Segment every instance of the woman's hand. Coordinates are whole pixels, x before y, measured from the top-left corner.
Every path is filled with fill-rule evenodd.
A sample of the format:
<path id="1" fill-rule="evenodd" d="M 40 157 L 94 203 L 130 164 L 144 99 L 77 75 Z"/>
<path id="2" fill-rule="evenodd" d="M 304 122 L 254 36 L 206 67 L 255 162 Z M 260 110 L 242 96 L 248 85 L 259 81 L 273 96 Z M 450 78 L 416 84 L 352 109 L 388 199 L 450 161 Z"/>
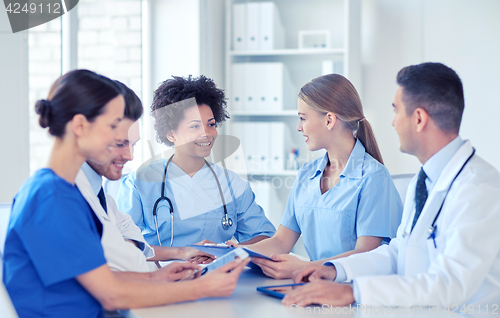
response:
<path id="1" fill-rule="evenodd" d="M 153 272 L 152 273 L 152 279 L 155 281 L 170 281 L 170 282 L 187 279 L 192 279 L 193 273 L 197 270 L 201 269 L 202 267 L 191 263 L 185 262 L 173 262 L 168 265 Z"/>
<path id="2" fill-rule="evenodd" d="M 286 254 L 278 254 L 280 255 L 273 254 L 271 257 L 272 261 L 262 258 L 253 258 L 252 262 L 260 266 L 264 274 L 275 279 L 283 279 L 292 278 L 293 273 L 299 269 L 308 265 L 310 262 L 303 261 L 292 255 Z"/>
<path id="3" fill-rule="evenodd" d="M 200 283 L 202 280 L 204 285 L 199 287 L 204 289 L 205 297 L 226 297 L 230 296 L 233 292 L 237 284 L 240 275 L 244 267 L 250 262 L 251 258 L 248 258 L 244 260 L 237 259 L 215 270 L 209 272 L 203 276 L 199 278 Z"/>

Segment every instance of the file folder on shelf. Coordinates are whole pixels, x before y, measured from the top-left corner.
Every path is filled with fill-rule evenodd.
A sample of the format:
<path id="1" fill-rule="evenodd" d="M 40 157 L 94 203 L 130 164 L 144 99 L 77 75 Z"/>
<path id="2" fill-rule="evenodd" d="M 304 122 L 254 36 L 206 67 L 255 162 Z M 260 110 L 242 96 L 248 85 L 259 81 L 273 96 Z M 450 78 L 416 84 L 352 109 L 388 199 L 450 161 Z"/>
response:
<path id="1" fill-rule="evenodd" d="M 252 189 L 255 195 L 255 202 L 263 209 L 266 216 L 277 229 L 279 227 L 282 216 L 285 206 L 284 202 L 279 198 L 277 191 L 275 187 L 272 182 L 266 181 L 256 181 L 254 180 L 249 182 Z"/>
<path id="2" fill-rule="evenodd" d="M 239 111 L 244 110 L 245 99 L 244 90 L 245 68 L 245 64 L 240 63 L 236 63 L 231 65 L 231 97 L 229 105 L 233 110 L 237 110 Z"/>
<path id="3" fill-rule="evenodd" d="M 231 92 L 231 106 L 233 110 L 252 112 L 278 112 L 287 109 L 294 109 L 296 106 L 296 100 L 297 92 L 293 84 L 287 68 L 282 62 L 270 62 L 268 63 L 236 63 L 232 64 L 231 77 L 231 85 L 233 92 Z M 244 96 L 240 99 L 238 96 Z"/>
<path id="4" fill-rule="evenodd" d="M 251 51 L 280 49 L 285 47 L 285 30 L 281 21 L 277 6 L 274 2 L 250 2 L 248 3 L 239 3 L 233 4 L 232 29 L 232 35 L 233 51 L 240 51 L 247 50 Z"/>
<path id="5" fill-rule="evenodd" d="M 260 16 L 260 37 L 259 46 L 261 50 L 269 50 L 280 49 L 285 47 L 284 42 L 285 42 L 284 31 L 276 4 L 273 2 L 260 2 L 260 8 L 259 12 Z"/>
<path id="6" fill-rule="evenodd" d="M 290 139 L 289 132 L 285 123 L 281 122 L 237 122 L 231 125 L 231 134 L 240 139 L 241 143 L 241 147 L 243 151 L 245 163 L 237 160 L 234 163 L 236 167 L 240 167 L 245 166 L 250 173 L 261 172 L 279 172 L 284 170 L 286 150 L 290 148 Z"/>
<path id="7" fill-rule="evenodd" d="M 244 3 L 233 4 L 232 28 L 233 32 L 233 51 L 241 51 L 246 49 L 246 39 L 247 41 L 246 32 L 246 4 Z"/>
<path id="8" fill-rule="evenodd" d="M 246 3 L 246 49 L 252 51 L 259 50 L 260 26 L 259 12 L 260 10 L 260 3 L 256 2 Z"/>

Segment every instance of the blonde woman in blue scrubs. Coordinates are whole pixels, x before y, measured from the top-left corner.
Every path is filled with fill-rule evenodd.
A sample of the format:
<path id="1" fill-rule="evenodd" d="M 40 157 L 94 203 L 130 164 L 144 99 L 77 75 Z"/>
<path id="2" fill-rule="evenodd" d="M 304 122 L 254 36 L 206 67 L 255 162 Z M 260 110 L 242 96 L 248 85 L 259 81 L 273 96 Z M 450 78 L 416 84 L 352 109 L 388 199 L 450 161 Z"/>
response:
<path id="1" fill-rule="evenodd" d="M 307 252 L 311 260 L 322 264 L 324 260 L 342 257 L 371 250 L 394 237 L 401 220 L 402 210 L 402 202 L 383 161 L 370 125 L 364 116 L 360 98 L 353 85 L 343 75 L 331 74 L 316 78 L 302 87 L 298 99 L 298 114 L 300 118 L 297 129 L 304 137 L 309 150 L 314 151 L 326 149 L 326 155 L 306 164 L 300 169 L 290 194 L 279 228 L 273 237 L 249 246 L 253 250 L 272 257 L 273 261 L 254 257 L 253 262 L 259 265 L 265 274 L 276 279 L 291 278 L 294 271 L 310 264 L 289 254 L 301 234 Z"/>

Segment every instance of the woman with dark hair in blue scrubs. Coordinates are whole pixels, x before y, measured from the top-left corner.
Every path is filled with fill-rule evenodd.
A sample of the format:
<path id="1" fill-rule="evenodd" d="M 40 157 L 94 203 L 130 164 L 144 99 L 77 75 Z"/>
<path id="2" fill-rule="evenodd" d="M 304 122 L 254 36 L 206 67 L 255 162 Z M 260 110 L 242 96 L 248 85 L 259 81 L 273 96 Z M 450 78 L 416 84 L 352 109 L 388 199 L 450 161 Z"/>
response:
<path id="1" fill-rule="evenodd" d="M 232 263 L 198 279 L 173 284 L 169 281 L 190 277 L 198 265 L 178 263 L 150 273 L 112 272 L 106 264 L 101 244 L 102 225 L 75 185 L 75 178 L 82 164 L 87 160 L 104 163 L 110 159 L 110 149 L 116 145 L 115 129 L 124 112 L 124 101 L 119 87 L 107 78 L 87 70 L 77 70 L 68 73 L 58 79 L 51 88 L 48 99 L 38 101 L 36 107 L 41 127 L 49 127 L 49 132 L 55 139 L 47 168 L 38 171 L 24 183 L 14 199 L 5 245 L 3 279 L 5 286 L 20 317 L 103 317 L 103 307 L 112 310 L 151 306 L 196 299 L 202 297 L 230 295 L 246 262 Z"/>

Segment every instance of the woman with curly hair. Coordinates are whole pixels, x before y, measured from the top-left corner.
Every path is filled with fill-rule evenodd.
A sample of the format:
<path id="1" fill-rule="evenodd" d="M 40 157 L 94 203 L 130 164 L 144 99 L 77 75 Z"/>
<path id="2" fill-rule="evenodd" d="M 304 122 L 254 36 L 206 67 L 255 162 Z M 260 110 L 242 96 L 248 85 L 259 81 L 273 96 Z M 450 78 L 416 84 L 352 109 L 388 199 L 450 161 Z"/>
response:
<path id="1" fill-rule="evenodd" d="M 151 113 L 155 120 L 156 139 L 167 146 L 174 147 L 175 153 L 160 159 L 150 161 L 134 172 L 125 177 L 121 184 L 117 199 L 119 209 L 129 214 L 141 230 L 148 243 L 166 246 L 183 246 L 193 244 L 203 240 L 220 243 L 230 239 L 234 236 L 240 243 L 247 244 L 255 243 L 271 236 L 276 232 L 274 227 L 254 200 L 255 196 L 249 184 L 233 172 L 206 161 L 205 158 L 210 156 L 218 135 L 216 127 L 230 117 L 226 111 L 226 103 L 223 90 L 219 89 L 212 80 L 203 76 L 196 78 L 190 77 L 174 77 L 163 82 L 155 92 L 151 109 Z"/>

